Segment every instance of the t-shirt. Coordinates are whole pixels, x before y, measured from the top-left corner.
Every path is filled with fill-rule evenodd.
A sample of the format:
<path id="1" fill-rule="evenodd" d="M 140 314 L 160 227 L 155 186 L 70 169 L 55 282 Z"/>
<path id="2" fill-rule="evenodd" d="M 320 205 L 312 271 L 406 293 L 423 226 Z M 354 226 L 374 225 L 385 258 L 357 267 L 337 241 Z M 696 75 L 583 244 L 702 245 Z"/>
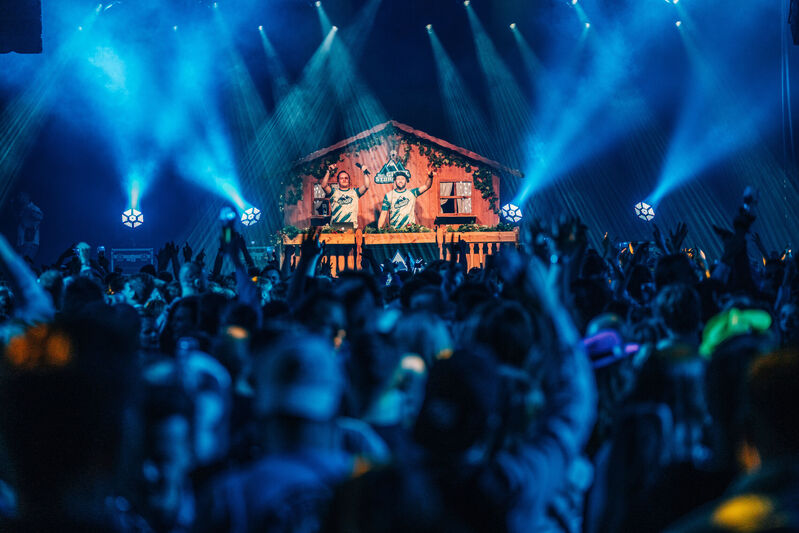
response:
<path id="1" fill-rule="evenodd" d="M 331 223 L 352 223 L 354 228 L 358 228 L 358 210 L 359 190 L 351 188 L 345 190 L 334 188 L 330 196 L 331 210 Z"/>
<path id="2" fill-rule="evenodd" d="M 419 188 L 414 188 L 401 191 L 394 189 L 390 191 L 385 195 L 382 206 L 382 211 L 390 211 L 390 227 L 397 229 L 401 229 L 410 224 L 416 224 L 415 213 L 415 206 L 416 198 L 420 193 Z"/>

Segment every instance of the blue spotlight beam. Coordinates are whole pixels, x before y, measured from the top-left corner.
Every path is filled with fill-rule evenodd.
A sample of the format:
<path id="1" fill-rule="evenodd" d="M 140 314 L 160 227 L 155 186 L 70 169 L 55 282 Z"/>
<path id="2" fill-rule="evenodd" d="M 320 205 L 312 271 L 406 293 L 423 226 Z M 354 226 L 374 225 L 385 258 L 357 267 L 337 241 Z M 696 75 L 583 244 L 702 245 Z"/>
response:
<path id="1" fill-rule="evenodd" d="M 349 49 L 351 56 L 356 62 L 361 56 L 375 22 L 376 17 L 383 0 L 368 0 L 351 24 L 343 32 L 343 39 Z"/>
<path id="2" fill-rule="evenodd" d="M 489 98 L 494 119 L 494 132 L 498 142 L 497 150 L 504 158 L 504 163 L 513 166 L 521 166 L 523 159 L 516 148 L 518 139 L 529 136 L 533 130 L 528 105 L 517 82 L 504 62 L 471 6 L 466 4 L 467 15 L 473 34 L 479 62 L 489 89 Z"/>
<path id="3" fill-rule="evenodd" d="M 272 44 L 264 30 L 262 29 L 259 31 L 264 51 L 267 58 L 267 63 L 272 79 L 273 96 L 276 104 L 281 100 L 285 98 L 288 93 L 290 85 L 285 68 Z"/>
<path id="4" fill-rule="evenodd" d="M 324 8 L 323 3 L 319 0 L 314 3 L 319 17 L 320 24 L 323 37 L 328 35 L 331 30 L 333 26 Z"/>
<path id="5" fill-rule="evenodd" d="M 273 229 L 282 225 L 282 214 L 274 203 L 281 194 L 279 177 L 288 174 L 292 162 L 310 145 L 317 145 L 330 134 L 332 122 L 332 111 L 322 95 L 326 82 L 323 77 L 323 68 L 328 59 L 335 32 L 331 30 L 307 63 L 299 80 L 277 106 L 275 111 L 258 129 L 257 135 L 245 149 L 240 166 L 240 173 L 245 176 L 255 176 L 257 183 L 253 184 L 252 190 L 269 227 Z M 223 202 L 219 201 L 208 207 L 188 236 L 190 243 L 208 239 L 207 228 L 214 223 Z"/>
<path id="6" fill-rule="evenodd" d="M 628 27 L 606 19 L 598 19 L 601 24 L 583 29 L 570 60 L 564 62 L 551 76 L 559 90 L 539 92 L 542 96 L 537 103 L 537 136 L 531 136 L 529 142 L 532 159 L 526 168 L 526 180 L 515 200 L 518 205 L 523 205 L 531 195 L 550 185 L 611 144 L 622 135 L 648 123 L 650 114 L 644 101 L 635 87 L 629 86 L 630 71 L 634 70 L 636 53 L 649 47 L 653 36 L 648 24 L 651 14 L 642 6 L 636 5 L 631 14 L 631 20 L 641 20 L 641 27 Z M 584 72 L 579 73 L 575 70 L 587 45 L 591 54 L 584 58 Z M 585 136 L 592 126 L 601 127 L 602 136 Z M 581 21 L 589 19 L 579 4 L 575 8 Z M 630 47 L 630 40 L 635 40 L 637 47 Z"/>
<path id="7" fill-rule="evenodd" d="M 459 145 L 464 146 L 478 153 L 489 154 L 494 152 L 494 147 L 489 145 L 489 141 L 485 135 L 487 121 L 481 114 L 478 106 L 468 91 L 458 71 L 440 41 L 432 26 L 428 31 L 436 64 L 439 88 L 446 115 L 455 140 Z"/>
<path id="8" fill-rule="evenodd" d="M 59 45 L 52 57 L 45 55 L 43 65 L 25 90 L 8 105 L 0 117 L 0 205 L 4 204 L 12 187 L 52 105 L 63 77 L 71 63 L 77 58 L 79 51 L 85 45 L 88 35 L 99 15 L 99 11 L 95 8 L 83 20 L 79 26 L 82 30 L 76 32 Z"/>
<path id="9" fill-rule="evenodd" d="M 676 189 L 744 147 L 759 143 L 762 128 L 772 113 L 776 111 L 776 102 L 762 85 L 749 93 L 745 100 L 740 91 L 731 90 L 734 85 L 725 79 L 725 75 L 698 43 L 698 34 L 689 14 L 679 3 L 676 7 L 680 13 L 683 24 L 676 30 L 683 41 L 693 74 L 693 80 L 665 159 L 657 185 L 650 195 L 651 201 L 657 203 L 661 201 Z"/>
<path id="10" fill-rule="evenodd" d="M 345 132 L 349 137 L 369 129 L 388 120 L 387 114 L 359 73 L 346 44 L 342 39 L 335 38 L 332 44 L 332 48 L 327 68 L 328 84 L 335 96 L 339 109 L 343 115 L 343 120 Z"/>

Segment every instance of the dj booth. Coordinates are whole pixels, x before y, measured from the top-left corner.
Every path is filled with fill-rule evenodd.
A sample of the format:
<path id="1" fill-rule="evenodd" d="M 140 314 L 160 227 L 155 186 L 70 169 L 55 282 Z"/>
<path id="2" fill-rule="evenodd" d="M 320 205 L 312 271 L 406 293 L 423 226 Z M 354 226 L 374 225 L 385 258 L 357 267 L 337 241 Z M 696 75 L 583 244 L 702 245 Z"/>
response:
<path id="1" fill-rule="evenodd" d="M 420 259 L 427 263 L 439 259 L 450 260 L 452 242 L 458 244 L 462 239 L 467 245 L 467 262 L 468 268 L 484 266 L 486 257 L 495 253 L 503 246 L 516 246 L 519 241 L 518 231 L 498 232 L 451 232 L 442 227 L 434 231 L 422 233 L 364 233 L 360 230 L 343 233 L 323 233 L 320 237 L 320 241 L 325 242 L 325 254 L 331 265 L 331 273 L 334 277 L 343 270 L 360 268 L 363 250 L 368 247 L 379 264 L 389 261 L 405 264 Z M 292 238 L 284 237 L 283 244 L 299 247 L 305 235 L 298 235 Z M 292 260 L 296 263 L 300 259 L 296 253 Z"/>

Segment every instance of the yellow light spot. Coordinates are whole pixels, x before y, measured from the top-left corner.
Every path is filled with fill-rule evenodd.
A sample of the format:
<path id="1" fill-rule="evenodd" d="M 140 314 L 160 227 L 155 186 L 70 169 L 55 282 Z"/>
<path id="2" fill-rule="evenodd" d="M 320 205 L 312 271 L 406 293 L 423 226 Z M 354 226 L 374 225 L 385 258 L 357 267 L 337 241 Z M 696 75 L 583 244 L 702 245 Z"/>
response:
<path id="1" fill-rule="evenodd" d="M 340 349 L 343 344 L 344 340 L 346 337 L 346 330 L 342 329 L 340 329 L 337 334 L 333 341 L 334 346 L 335 350 L 336 350 Z"/>
<path id="2" fill-rule="evenodd" d="M 356 478 L 361 476 L 367 473 L 371 470 L 371 463 L 366 459 L 360 456 L 357 456 L 354 461 L 352 474 L 352 478 Z"/>
<path id="3" fill-rule="evenodd" d="M 32 351 L 30 345 L 24 336 L 17 336 L 10 340 L 6 348 L 6 356 L 12 365 L 19 367 L 25 366 L 29 361 L 30 355 Z"/>
<path id="4" fill-rule="evenodd" d="M 227 334 L 231 337 L 235 339 L 242 340 L 249 338 L 249 333 L 244 328 L 237 326 L 231 326 L 227 328 Z"/>
<path id="5" fill-rule="evenodd" d="M 425 373 L 426 367 L 425 363 L 422 358 L 417 355 L 408 355 L 403 358 L 401 362 L 401 368 L 405 370 L 409 370 L 416 373 L 421 374 Z"/>
<path id="6" fill-rule="evenodd" d="M 630 242 L 628 245 L 629 254 L 634 255 L 634 251 L 632 243 Z"/>
<path id="7" fill-rule="evenodd" d="M 55 366 L 64 366 L 71 360 L 72 348 L 70 340 L 62 334 L 56 333 L 49 338 L 47 342 L 47 362 Z"/>
<path id="8" fill-rule="evenodd" d="M 754 495 L 745 495 L 734 498 L 722 504 L 712 515 L 713 524 L 726 529 L 744 533 L 758 531 L 769 516 L 773 511 L 774 507 L 771 501 L 765 497 Z"/>
<path id="9" fill-rule="evenodd" d="M 443 349 L 437 354 L 436 358 L 440 360 L 443 360 L 451 358 L 453 354 L 453 350 L 451 349 Z"/>

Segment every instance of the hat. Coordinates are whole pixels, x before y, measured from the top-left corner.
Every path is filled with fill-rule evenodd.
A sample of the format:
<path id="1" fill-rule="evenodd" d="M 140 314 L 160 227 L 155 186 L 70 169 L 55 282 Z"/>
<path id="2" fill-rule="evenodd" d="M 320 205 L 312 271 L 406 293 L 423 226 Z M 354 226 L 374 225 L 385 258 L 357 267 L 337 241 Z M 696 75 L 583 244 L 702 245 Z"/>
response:
<path id="1" fill-rule="evenodd" d="M 740 335 L 752 333 L 763 333 L 771 327 L 772 319 L 768 312 L 757 309 L 743 309 L 732 308 L 718 314 L 709 320 L 703 332 L 702 341 L 699 351 L 702 356 L 710 357 L 716 348 L 727 339 Z"/>
<path id="2" fill-rule="evenodd" d="M 393 180 L 396 180 L 397 177 L 402 176 L 406 178 L 408 180 L 410 180 L 411 176 L 409 171 L 405 170 L 399 170 L 394 173 Z"/>
<path id="3" fill-rule="evenodd" d="M 610 330 L 604 330 L 584 339 L 582 342 L 591 361 L 592 369 L 597 370 L 609 366 L 628 357 L 638 352 L 639 348 L 638 344 L 624 344 L 622 338 L 616 331 Z"/>
<path id="4" fill-rule="evenodd" d="M 284 337 L 260 356 L 256 363 L 254 411 L 259 415 L 288 415 L 316 421 L 324 421 L 332 419 L 337 413 L 343 393 L 343 377 L 331 344 L 316 336 L 292 334 Z"/>

